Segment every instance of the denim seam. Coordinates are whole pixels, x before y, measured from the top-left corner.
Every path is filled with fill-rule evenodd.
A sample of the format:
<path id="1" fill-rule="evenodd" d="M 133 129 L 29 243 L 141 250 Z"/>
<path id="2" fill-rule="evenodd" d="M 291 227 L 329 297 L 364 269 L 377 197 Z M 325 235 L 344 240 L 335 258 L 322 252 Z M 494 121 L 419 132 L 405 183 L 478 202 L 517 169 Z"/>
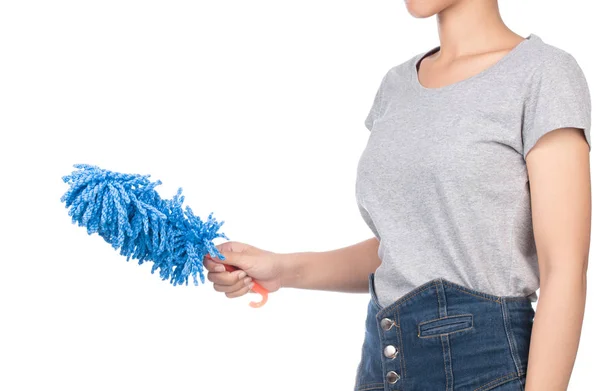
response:
<path id="1" fill-rule="evenodd" d="M 441 279 L 444 281 L 444 285 L 448 287 L 463 291 L 463 293 L 466 289 L 466 293 L 470 293 L 476 296 L 482 297 L 499 303 L 501 299 L 510 300 L 515 300 L 530 301 L 528 297 L 530 294 L 523 296 L 516 296 L 508 295 L 504 296 L 500 295 L 496 295 L 489 293 L 473 289 L 456 283 L 452 281 L 446 279 L 442 277 Z"/>
<path id="2" fill-rule="evenodd" d="M 440 301 L 440 288 L 444 288 L 439 286 L 441 285 L 440 284 L 436 282 L 435 286 L 436 292 L 436 296 L 438 304 L 438 318 L 445 316 L 445 313 L 443 313 L 442 308 L 442 304 Z"/>
<path id="3" fill-rule="evenodd" d="M 507 307 L 504 301 L 501 306 L 502 310 L 503 320 L 504 318 L 505 332 L 507 337 L 512 358 L 517 371 L 517 375 L 520 376 L 522 375 L 520 361 L 515 351 L 516 347 L 513 337 L 512 330 L 510 323 L 510 315 Z"/>
<path id="4" fill-rule="evenodd" d="M 499 301 L 502 296 L 493 294 L 489 292 L 479 290 L 466 286 L 445 278 L 441 276 L 441 279 L 446 287 L 450 287 L 465 290 L 470 293 L 488 298 L 492 300 Z"/>
<path id="5" fill-rule="evenodd" d="M 460 287 L 455 284 L 454 284 L 450 282 L 447 283 L 451 284 L 449 287 L 468 294 L 485 299 L 491 301 L 498 303 L 500 303 L 500 299 L 493 296 L 487 295 L 483 296 L 485 295 L 483 293 L 479 293 L 466 290 L 464 288 Z"/>
<path id="6" fill-rule="evenodd" d="M 382 383 L 368 383 L 370 384 L 365 384 L 360 386 L 357 390 L 358 391 L 369 391 L 381 389 L 382 391 L 384 388 L 384 384 Z"/>
<path id="7" fill-rule="evenodd" d="M 504 300 L 509 301 L 532 301 L 526 296 L 504 296 Z"/>
<path id="8" fill-rule="evenodd" d="M 383 309 L 379 311 L 377 315 L 379 316 L 383 313 L 390 313 L 411 298 L 434 286 L 435 283 L 433 281 L 425 284 L 419 288 L 409 296 L 404 297 L 398 301 L 388 307 L 384 307 Z"/>
<path id="9" fill-rule="evenodd" d="M 443 340 L 443 336 L 440 335 L 439 337 L 440 339 L 440 343 L 442 347 L 442 357 L 444 365 L 446 382 L 446 391 L 448 391 L 448 372 L 446 362 L 446 355 L 445 348 Z"/>
<path id="10" fill-rule="evenodd" d="M 398 327 L 396 327 L 397 339 L 399 343 L 398 350 L 399 348 L 400 358 L 401 362 L 400 363 L 401 378 L 403 383 L 405 376 L 406 378 L 406 369 L 404 356 L 403 352 L 402 335 L 401 329 L 398 325 Z M 396 317 L 394 320 L 395 324 L 396 322 Z"/>
<path id="11" fill-rule="evenodd" d="M 447 334 L 446 335 L 442 335 L 442 340 L 447 344 L 448 350 L 448 359 L 450 370 L 450 384 L 449 391 L 453 390 L 454 388 L 454 382 L 452 364 L 452 355 L 451 351 L 450 340 Z"/>
<path id="12" fill-rule="evenodd" d="M 446 286 L 460 291 L 466 293 L 492 301 L 499 303 L 502 299 L 512 301 L 530 301 L 527 296 L 499 296 L 479 291 L 474 290 L 470 290 L 466 287 L 461 286 L 457 284 L 447 280 L 445 280 Z"/>
<path id="13" fill-rule="evenodd" d="M 521 376 L 517 377 L 519 378 L 519 382 L 521 387 L 521 391 L 524 391 L 525 387 L 525 372 L 523 372 Z"/>
<path id="14" fill-rule="evenodd" d="M 473 326 L 470 326 L 470 327 L 462 329 L 444 333 L 441 333 L 433 335 L 428 335 L 422 336 L 424 335 L 418 335 L 419 338 L 432 338 L 436 337 L 449 335 L 466 331 L 473 329 Z"/>
<path id="15" fill-rule="evenodd" d="M 432 319 L 420 322 L 419 325 L 423 325 L 440 320 L 441 319 L 447 319 L 459 317 L 470 317 L 472 321 L 473 315 L 469 313 L 463 313 L 465 314 L 461 314 L 442 316 L 441 317 L 434 319 Z"/>
<path id="16" fill-rule="evenodd" d="M 491 381 L 475 389 L 474 391 L 485 391 L 490 390 L 496 387 L 513 380 L 519 378 L 519 375 L 513 372 L 507 375 L 502 376 Z"/>

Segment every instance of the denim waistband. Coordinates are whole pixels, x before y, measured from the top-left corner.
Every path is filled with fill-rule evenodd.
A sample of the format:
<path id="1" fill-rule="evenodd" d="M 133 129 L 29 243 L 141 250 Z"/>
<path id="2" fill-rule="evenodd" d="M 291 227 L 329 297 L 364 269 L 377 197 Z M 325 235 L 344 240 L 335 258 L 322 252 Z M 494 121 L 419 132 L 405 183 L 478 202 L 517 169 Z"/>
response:
<path id="1" fill-rule="evenodd" d="M 365 324 L 365 335 L 360 363 L 357 371 L 355 391 L 419 391 L 427 389 L 445 390 L 464 389 L 484 391 L 503 385 L 519 391 L 524 389 L 530 339 L 535 312 L 527 296 L 499 296 L 470 288 L 441 277 L 430 280 L 414 288 L 387 306 L 382 306 L 378 299 L 375 287 L 375 276 L 372 272 L 369 276 L 370 299 Z"/>
<path id="2" fill-rule="evenodd" d="M 428 281 L 414 288 L 400 297 L 390 305 L 384 307 L 379 301 L 375 287 L 375 273 L 369 273 L 369 292 L 372 300 L 377 308 L 379 313 L 392 311 L 395 308 L 399 306 L 407 300 L 421 292 L 422 292 L 439 284 L 448 287 L 476 296 L 496 302 L 500 304 L 506 301 L 522 302 L 526 306 L 530 306 L 531 302 L 529 298 L 525 296 L 500 296 L 481 291 L 476 290 L 448 280 L 446 278 L 440 277 Z"/>

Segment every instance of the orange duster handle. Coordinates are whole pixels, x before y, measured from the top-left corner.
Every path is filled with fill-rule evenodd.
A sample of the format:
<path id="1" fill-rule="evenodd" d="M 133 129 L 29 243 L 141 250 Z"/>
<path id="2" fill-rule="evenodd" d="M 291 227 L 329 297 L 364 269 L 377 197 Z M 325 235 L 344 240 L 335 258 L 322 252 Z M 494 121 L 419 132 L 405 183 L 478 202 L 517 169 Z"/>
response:
<path id="1" fill-rule="evenodd" d="M 261 295 L 263 299 L 259 302 L 250 302 L 249 305 L 254 308 L 258 308 L 265 304 L 267 302 L 268 296 L 269 291 L 267 290 L 262 286 L 256 282 L 254 282 L 254 284 L 252 288 L 252 291 Z M 223 264 L 226 270 L 230 272 L 232 272 L 236 270 L 240 269 L 236 267 L 231 265 L 225 264 Z"/>

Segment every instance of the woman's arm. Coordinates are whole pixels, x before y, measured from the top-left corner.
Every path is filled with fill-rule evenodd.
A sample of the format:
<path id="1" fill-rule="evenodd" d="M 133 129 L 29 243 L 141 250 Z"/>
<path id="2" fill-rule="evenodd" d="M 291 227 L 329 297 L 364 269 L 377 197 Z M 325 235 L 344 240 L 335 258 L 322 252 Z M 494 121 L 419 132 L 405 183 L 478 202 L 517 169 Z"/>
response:
<path id="1" fill-rule="evenodd" d="M 567 389 L 577 352 L 584 313 L 586 293 L 586 278 L 590 240 L 591 220 L 591 189 L 589 157 L 589 148 L 580 129 L 565 128 L 552 131 L 542 137 L 526 158 L 530 184 L 533 226 L 540 271 L 540 293 L 533 325 L 526 380 L 525 391 L 563 391 Z"/>
<path id="2" fill-rule="evenodd" d="M 281 254 L 283 271 L 282 276 L 282 286 L 294 288 L 347 292 L 355 293 L 368 292 L 368 274 L 374 272 L 381 262 L 378 256 L 379 239 L 374 237 L 347 247 L 323 252 L 302 252 L 285 254 Z"/>

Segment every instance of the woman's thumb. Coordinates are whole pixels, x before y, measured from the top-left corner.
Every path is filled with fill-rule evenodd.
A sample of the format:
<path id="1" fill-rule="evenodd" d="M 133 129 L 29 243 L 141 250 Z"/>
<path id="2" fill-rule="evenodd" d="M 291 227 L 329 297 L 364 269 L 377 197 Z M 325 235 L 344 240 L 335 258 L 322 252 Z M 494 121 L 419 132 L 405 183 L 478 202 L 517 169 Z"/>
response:
<path id="1" fill-rule="evenodd" d="M 225 251 L 234 252 L 243 252 L 248 246 L 249 245 L 239 242 L 233 241 L 229 241 L 220 244 L 216 246 L 216 247 L 219 252 Z"/>
<path id="2" fill-rule="evenodd" d="M 226 264 L 234 266 L 240 269 L 246 269 L 249 267 L 249 263 L 247 259 L 247 256 L 240 252 L 234 251 L 230 251 L 223 248 L 218 251 L 226 258 L 222 260 L 219 256 L 211 257 L 209 253 L 207 256 L 208 257 L 216 262 L 220 262 Z"/>

